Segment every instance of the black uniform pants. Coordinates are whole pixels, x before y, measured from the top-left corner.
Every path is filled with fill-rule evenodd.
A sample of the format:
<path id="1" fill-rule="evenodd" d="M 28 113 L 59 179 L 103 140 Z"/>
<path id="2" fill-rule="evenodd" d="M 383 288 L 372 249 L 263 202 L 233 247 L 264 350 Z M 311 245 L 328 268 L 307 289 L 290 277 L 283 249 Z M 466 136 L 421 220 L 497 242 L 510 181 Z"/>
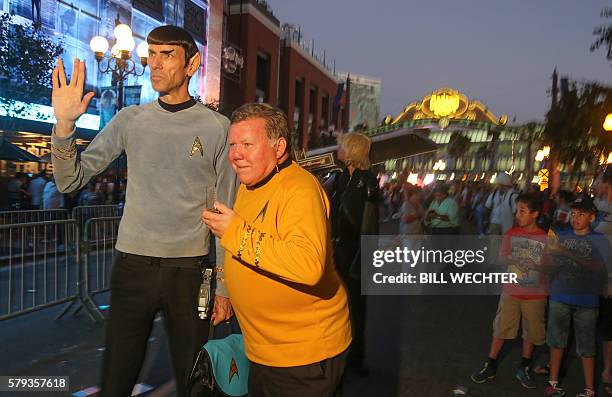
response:
<path id="1" fill-rule="evenodd" d="M 198 319 L 197 304 L 201 275 L 198 258 L 179 258 L 165 259 L 118 253 L 115 258 L 112 270 L 110 308 L 106 332 L 106 347 L 104 355 L 102 373 L 102 397 L 126 397 L 130 395 L 139 375 L 145 355 L 147 345 L 156 312 L 161 310 L 165 324 L 178 397 L 187 396 L 187 382 L 190 371 L 198 351 L 205 342 L 208 335 L 209 321 Z"/>
<path id="2" fill-rule="evenodd" d="M 339 395 L 348 352 L 346 351 L 336 356 L 313 364 L 290 367 L 272 367 L 251 362 L 249 374 L 249 397 L 333 397 Z"/>

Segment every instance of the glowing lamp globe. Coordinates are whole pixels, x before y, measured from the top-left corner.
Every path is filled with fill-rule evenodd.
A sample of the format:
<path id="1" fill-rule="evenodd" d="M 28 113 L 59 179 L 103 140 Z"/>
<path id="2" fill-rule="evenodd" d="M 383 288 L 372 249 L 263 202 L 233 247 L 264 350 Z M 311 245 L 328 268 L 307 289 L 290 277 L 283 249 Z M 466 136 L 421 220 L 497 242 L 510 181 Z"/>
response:
<path id="1" fill-rule="evenodd" d="M 92 38 L 90 42 L 90 46 L 91 50 L 95 53 L 99 53 L 103 54 L 108 50 L 109 46 L 109 44 L 105 37 L 100 36 L 96 36 Z"/>
<path id="2" fill-rule="evenodd" d="M 133 38 L 134 37 L 128 36 L 130 37 L 126 37 L 118 39 L 116 44 L 118 50 L 123 51 L 131 52 L 134 48 L 135 46 L 135 42 Z"/>
<path id="3" fill-rule="evenodd" d="M 118 46 L 118 44 L 115 44 L 111 49 L 111 57 L 113 57 L 119 59 L 121 58 L 121 52 Z"/>
<path id="4" fill-rule="evenodd" d="M 128 37 L 132 37 L 132 31 L 130 27 L 128 25 L 124 24 L 120 24 L 115 27 L 114 31 L 114 35 L 118 42 L 119 41 L 124 38 L 127 39 Z"/>
<path id="5" fill-rule="evenodd" d="M 148 44 L 145 40 L 138 45 L 136 50 L 137 54 L 140 58 L 148 58 Z"/>

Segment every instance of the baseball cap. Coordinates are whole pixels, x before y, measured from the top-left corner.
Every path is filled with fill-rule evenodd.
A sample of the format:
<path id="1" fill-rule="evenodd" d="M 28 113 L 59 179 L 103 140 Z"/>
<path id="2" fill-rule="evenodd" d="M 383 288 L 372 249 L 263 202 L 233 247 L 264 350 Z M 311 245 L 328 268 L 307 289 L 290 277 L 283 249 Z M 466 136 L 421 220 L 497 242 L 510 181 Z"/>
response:
<path id="1" fill-rule="evenodd" d="M 593 201 L 590 197 L 586 196 L 582 196 L 578 198 L 571 204 L 570 208 L 573 209 L 578 209 L 583 211 L 596 213 L 597 209 Z"/>

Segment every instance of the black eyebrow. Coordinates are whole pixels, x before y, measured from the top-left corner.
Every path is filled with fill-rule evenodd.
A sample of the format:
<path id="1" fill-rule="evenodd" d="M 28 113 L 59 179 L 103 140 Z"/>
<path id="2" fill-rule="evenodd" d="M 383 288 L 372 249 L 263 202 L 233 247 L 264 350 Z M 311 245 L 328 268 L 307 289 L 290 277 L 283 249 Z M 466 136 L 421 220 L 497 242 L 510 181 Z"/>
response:
<path id="1" fill-rule="evenodd" d="M 160 51 L 160 53 L 165 54 L 170 54 L 176 50 L 173 49 L 171 50 L 166 50 Z"/>

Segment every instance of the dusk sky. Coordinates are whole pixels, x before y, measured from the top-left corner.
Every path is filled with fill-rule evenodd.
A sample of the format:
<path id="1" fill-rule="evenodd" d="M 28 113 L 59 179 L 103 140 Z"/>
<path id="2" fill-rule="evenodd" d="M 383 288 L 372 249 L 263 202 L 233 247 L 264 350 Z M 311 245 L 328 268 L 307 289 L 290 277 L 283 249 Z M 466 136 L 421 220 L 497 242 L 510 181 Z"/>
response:
<path id="1" fill-rule="evenodd" d="M 590 53 L 594 27 L 605 22 L 600 16 L 601 8 L 612 6 L 611 0 L 435 0 L 419 1 L 397 0 L 267 0 L 280 21 L 300 25 L 305 39 L 314 39 L 316 48 L 325 49 L 328 58 L 335 58 L 337 70 L 377 77 L 382 79 L 381 117 L 388 113 L 395 115 L 409 103 L 419 99 L 436 89 L 447 86 L 460 90 L 470 98 L 481 100 L 495 115 L 508 114 L 510 124 L 515 115 L 518 122 L 537 120 L 543 121 L 550 102 L 549 93 L 552 72 L 556 65 L 559 74 L 578 80 L 593 80 L 612 85 L 612 66 L 605 58 L 604 49 Z"/>

